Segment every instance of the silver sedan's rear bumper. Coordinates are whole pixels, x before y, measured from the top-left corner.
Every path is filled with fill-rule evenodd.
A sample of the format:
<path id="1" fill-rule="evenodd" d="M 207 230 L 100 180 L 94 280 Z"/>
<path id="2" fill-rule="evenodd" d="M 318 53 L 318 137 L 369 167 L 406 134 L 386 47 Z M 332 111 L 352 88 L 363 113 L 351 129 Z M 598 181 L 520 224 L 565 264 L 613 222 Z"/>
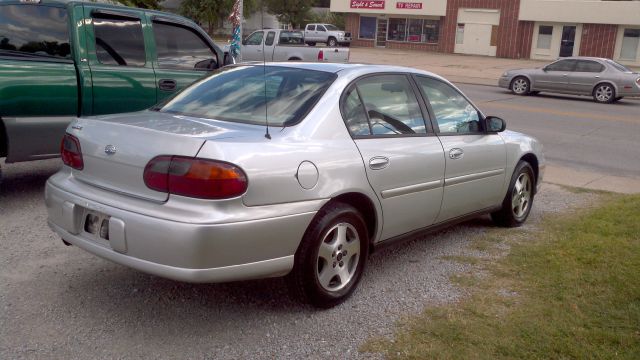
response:
<path id="1" fill-rule="evenodd" d="M 251 220 L 222 223 L 199 223 L 170 220 L 146 215 L 97 202 L 69 192 L 53 184 L 51 180 L 46 185 L 45 195 L 49 218 L 49 226 L 66 241 L 102 258 L 151 274 L 180 281 L 201 283 L 234 281 L 285 275 L 292 269 L 294 254 L 305 231 L 317 211 L 308 211 L 285 215 L 291 211 L 290 204 L 281 204 L 281 215 Z M 85 231 L 84 222 L 88 213 L 98 213 L 108 217 L 109 241 Z M 322 203 L 314 202 L 304 206 L 308 209 L 318 208 Z"/>

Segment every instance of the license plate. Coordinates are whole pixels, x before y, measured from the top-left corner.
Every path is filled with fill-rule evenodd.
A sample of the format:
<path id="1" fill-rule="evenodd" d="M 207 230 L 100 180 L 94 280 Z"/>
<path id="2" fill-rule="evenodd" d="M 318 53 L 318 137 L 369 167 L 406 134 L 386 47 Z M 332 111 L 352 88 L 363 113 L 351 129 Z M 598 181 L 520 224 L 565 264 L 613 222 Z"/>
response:
<path id="1" fill-rule="evenodd" d="M 100 239 L 109 240 L 109 221 L 110 217 L 106 215 L 96 212 L 85 212 L 84 225 L 84 232 L 91 234 Z"/>

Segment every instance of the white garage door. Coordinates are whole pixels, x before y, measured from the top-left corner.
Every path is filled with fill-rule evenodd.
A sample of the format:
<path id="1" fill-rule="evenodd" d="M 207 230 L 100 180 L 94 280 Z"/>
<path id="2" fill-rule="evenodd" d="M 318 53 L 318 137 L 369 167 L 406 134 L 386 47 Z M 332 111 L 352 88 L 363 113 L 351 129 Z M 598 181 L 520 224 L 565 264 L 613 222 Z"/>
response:
<path id="1" fill-rule="evenodd" d="M 454 49 L 455 53 L 495 56 L 497 48 L 495 41 L 497 37 L 497 31 L 500 15 L 499 9 L 475 9 L 461 8 L 458 12 L 458 24 L 456 30 L 456 43 Z M 492 36 L 494 41 L 492 42 Z"/>

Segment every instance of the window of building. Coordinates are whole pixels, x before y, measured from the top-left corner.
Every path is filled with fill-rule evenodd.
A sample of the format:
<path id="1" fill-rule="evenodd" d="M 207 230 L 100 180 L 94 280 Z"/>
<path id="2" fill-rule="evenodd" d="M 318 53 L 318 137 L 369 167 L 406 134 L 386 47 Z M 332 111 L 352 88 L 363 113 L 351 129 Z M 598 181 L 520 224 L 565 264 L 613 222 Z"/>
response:
<path id="1" fill-rule="evenodd" d="M 98 16 L 94 15 L 93 24 L 95 36 L 96 54 L 99 62 L 103 64 L 125 66 L 144 66 L 146 59 L 141 22 L 139 19 L 133 19 L 121 17 Z"/>
<path id="2" fill-rule="evenodd" d="M 71 57 L 69 40 L 67 12 L 65 9 L 40 5 L 3 5 L 0 14 L 0 55 L 7 56 L 20 56 L 20 53 L 27 53 L 38 56 L 46 57 L 67 58 Z"/>
<path id="3" fill-rule="evenodd" d="M 437 43 L 439 39 L 439 20 L 417 19 L 412 18 L 406 19 L 393 18 L 389 19 L 388 28 L 387 40 L 428 43 Z"/>
<path id="4" fill-rule="evenodd" d="M 437 43 L 439 40 L 439 34 L 440 20 L 423 20 L 423 30 L 421 40 L 426 43 Z"/>
<path id="5" fill-rule="evenodd" d="M 209 70 L 217 68 L 217 56 L 198 34 L 190 29 L 180 26 L 154 21 L 153 26 L 159 68 L 176 69 L 194 69 Z"/>
<path id="6" fill-rule="evenodd" d="M 370 17 L 360 16 L 359 37 L 361 39 L 374 39 L 376 30 L 376 17 Z"/>
<path id="7" fill-rule="evenodd" d="M 387 40 L 400 41 L 406 41 L 407 19 L 391 18 L 388 22 L 388 31 Z"/>
<path id="8" fill-rule="evenodd" d="M 464 40 L 464 24 L 457 24 L 456 33 L 456 44 L 463 44 Z"/>
<path id="9" fill-rule="evenodd" d="M 553 26 L 550 26 L 540 25 L 538 34 L 537 45 L 536 45 L 538 49 L 550 49 L 551 47 L 551 43 L 553 30 Z"/>
<path id="10" fill-rule="evenodd" d="M 640 42 L 640 29 L 636 28 L 625 28 L 624 30 L 621 48 L 620 55 L 620 59 L 624 60 L 628 60 L 635 61 L 638 55 L 638 50 Z"/>

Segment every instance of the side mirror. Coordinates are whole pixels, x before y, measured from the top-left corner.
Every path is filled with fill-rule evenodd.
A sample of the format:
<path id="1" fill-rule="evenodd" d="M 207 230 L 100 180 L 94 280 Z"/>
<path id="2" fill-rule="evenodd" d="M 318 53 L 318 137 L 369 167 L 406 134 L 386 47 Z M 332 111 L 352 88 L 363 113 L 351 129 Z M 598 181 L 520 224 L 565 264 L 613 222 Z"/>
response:
<path id="1" fill-rule="evenodd" d="M 544 72 L 547 72 L 548 71 L 547 66 L 544 66 L 544 68 L 543 66 L 541 70 Z"/>
<path id="2" fill-rule="evenodd" d="M 241 45 L 246 45 L 247 43 L 247 39 L 245 39 L 247 38 L 243 39 L 241 43 L 243 44 Z"/>
<path id="3" fill-rule="evenodd" d="M 506 121 L 501 118 L 494 116 L 489 116 L 485 118 L 485 128 L 488 130 L 486 131 L 492 133 L 503 132 L 506 128 Z"/>
<path id="4" fill-rule="evenodd" d="M 224 56 L 223 66 L 235 64 L 236 63 L 235 58 L 228 53 L 227 52 Z"/>
<path id="5" fill-rule="evenodd" d="M 196 63 L 194 67 L 195 70 L 213 70 L 217 68 L 217 61 L 214 59 L 205 59 L 207 60 L 202 60 Z"/>

